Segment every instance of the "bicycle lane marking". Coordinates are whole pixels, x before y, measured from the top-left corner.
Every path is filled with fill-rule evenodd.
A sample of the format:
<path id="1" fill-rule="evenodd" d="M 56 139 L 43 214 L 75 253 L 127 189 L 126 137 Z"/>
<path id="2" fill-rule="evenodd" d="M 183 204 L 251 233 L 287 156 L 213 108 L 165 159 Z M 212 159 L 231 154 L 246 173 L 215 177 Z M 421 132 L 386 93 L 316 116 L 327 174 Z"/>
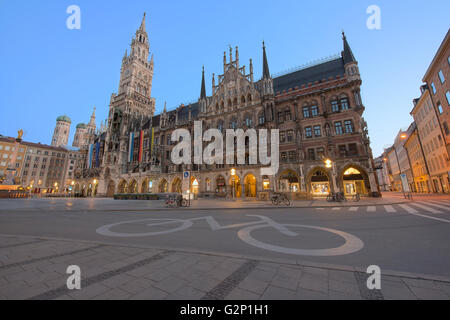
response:
<path id="1" fill-rule="evenodd" d="M 127 221 L 106 225 L 101 227 L 96 230 L 97 233 L 105 236 L 116 237 L 141 237 L 168 234 L 184 230 L 189 228 L 193 225 L 193 221 L 202 220 L 206 220 L 213 231 L 218 230 L 222 230 L 234 228 L 246 227 L 238 231 L 238 237 L 243 241 L 253 246 L 267 250 L 293 255 L 312 256 L 333 256 L 344 255 L 359 251 L 364 247 L 364 243 L 358 238 L 348 233 L 332 229 L 313 226 L 290 224 L 280 224 L 269 218 L 264 216 L 248 215 L 250 217 L 257 217 L 261 220 L 247 223 L 222 226 L 212 217 L 202 217 L 184 220 L 178 219 L 166 219 L 162 218 L 158 219 L 144 219 Z M 289 231 L 288 227 L 300 227 L 314 229 L 328 232 L 336 234 L 344 238 L 345 244 L 336 248 L 312 250 L 287 248 L 263 243 L 251 237 L 250 231 L 266 227 L 270 227 L 274 228 L 284 235 L 293 237 L 299 234 Z M 148 226 L 157 226 L 181 223 L 181 226 L 164 231 L 140 233 L 128 233 L 114 232 L 109 229 L 119 226 L 119 225 L 151 221 L 164 221 L 164 222 L 145 224 Z"/>
<path id="2" fill-rule="evenodd" d="M 106 225 L 99 228 L 96 231 L 98 234 L 111 237 L 120 237 L 124 238 L 129 237 L 141 237 L 158 235 L 162 235 L 176 232 L 184 230 L 190 228 L 193 224 L 192 220 L 170 219 L 166 219 L 162 218 L 160 219 L 144 219 L 127 221 Z M 181 226 L 168 230 L 163 231 L 140 233 L 130 233 L 114 232 L 109 229 L 120 225 L 134 223 L 145 222 L 147 221 L 166 221 L 159 223 L 151 224 L 147 224 L 147 226 L 158 226 L 177 223 L 181 223 Z"/>
<path id="3" fill-rule="evenodd" d="M 247 227 L 238 231 L 238 237 L 243 241 L 251 245 L 262 249 L 276 252 L 290 255 L 309 256 L 337 256 L 350 254 L 359 251 L 364 247 L 364 243 L 358 238 L 348 233 L 333 229 L 313 226 L 290 224 L 284 224 L 283 227 L 297 227 L 313 229 L 332 233 L 344 238 L 345 244 L 337 248 L 323 249 L 299 249 L 282 247 L 265 243 L 256 239 L 251 236 L 251 232 L 262 228 L 269 227 L 268 225 L 259 225 Z"/>

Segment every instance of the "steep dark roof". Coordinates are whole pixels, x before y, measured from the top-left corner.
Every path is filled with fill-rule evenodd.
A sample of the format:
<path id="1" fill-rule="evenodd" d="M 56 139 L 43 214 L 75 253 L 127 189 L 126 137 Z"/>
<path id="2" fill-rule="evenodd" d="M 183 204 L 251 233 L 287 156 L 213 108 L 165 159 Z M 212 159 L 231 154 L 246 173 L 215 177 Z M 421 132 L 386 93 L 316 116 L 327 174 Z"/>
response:
<path id="1" fill-rule="evenodd" d="M 160 115 L 159 115 L 152 117 L 152 127 L 158 127 L 160 124 Z"/>
<path id="2" fill-rule="evenodd" d="M 352 62 L 356 62 L 356 60 L 351 49 L 346 37 L 344 33 L 343 33 L 344 51 L 343 49 L 342 56 L 345 65 L 346 64 Z"/>
<path id="3" fill-rule="evenodd" d="M 287 74 L 273 79 L 274 91 L 277 92 L 282 92 L 283 90 L 287 90 L 291 88 L 300 87 L 304 84 L 313 83 L 316 81 L 320 81 L 324 79 L 328 80 L 329 76 L 335 79 L 337 75 L 343 77 L 345 73 L 344 63 L 342 57 L 337 59 L 326 62 L 304 69 Z"/>
<path id="4" fill-rule="evenodd" d="M 206 99 L 206 93 L 205 78 L 205 74 L 204 69 L 203 67 L 202 75 L 202 79 L 201 90 L 200 99 Z"/>
<path id="5" fill-rule="evenodd" d="M 263 78 L 270 78 L 271 75 L 270 74 L 268 63 L 266 51 L 266 48 L 264 42 L 263 43 Z"/>

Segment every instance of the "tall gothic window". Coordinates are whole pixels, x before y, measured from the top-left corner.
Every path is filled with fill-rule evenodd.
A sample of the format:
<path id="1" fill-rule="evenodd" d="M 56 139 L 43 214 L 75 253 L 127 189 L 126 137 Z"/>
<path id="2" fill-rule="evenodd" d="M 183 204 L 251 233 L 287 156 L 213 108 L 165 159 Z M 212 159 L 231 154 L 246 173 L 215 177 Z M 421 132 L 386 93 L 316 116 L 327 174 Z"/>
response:
<path id="1" fill-rule="evenodd" d="M 259 125 L 263 125 L 265 122 L 265 116 L 263 111 L 259 116 L 258 121 L 259 121 Z"/>
<path id="2" fill-rule="evenodd" d="M 338 112 L 339 112 L 340 108 L 339 110 L 339 102 L 336 100 L 331 102 L 332 111 L 333 113 Z"/>
<path id="3" fill-rule="evenodd" d="M 303 107 L 303 117 L 306 118 L 310 118 L 310 112 L 308 107 Z"/>
<path id="4" fill-rule="evenodd" d="M 348 110 L 350 108 L 348 99 L 346 98 L 342 99 L 341 100 L 341 110 Z"/>
<path id="5" fill-rule="evenodd" d="M 347 120 L 344 122 L 345 128 L 345 132 L 348 133 L 353 133 L 354 130 L 352 121 L 351 120 Z"/>
<path id="6" fill-rule="evenodd" d="M 342 122 L 336 122 L 335 125 L 335 131 L 337 135 L 342 135 L 343 133 L 343 131 Z"/>
<path id="7" fill-rule="evenodd" d="M 292 119 L 292 117 L 290 109 L 289 109 L 285 111 L 285 121 L 291 121 Z"/>

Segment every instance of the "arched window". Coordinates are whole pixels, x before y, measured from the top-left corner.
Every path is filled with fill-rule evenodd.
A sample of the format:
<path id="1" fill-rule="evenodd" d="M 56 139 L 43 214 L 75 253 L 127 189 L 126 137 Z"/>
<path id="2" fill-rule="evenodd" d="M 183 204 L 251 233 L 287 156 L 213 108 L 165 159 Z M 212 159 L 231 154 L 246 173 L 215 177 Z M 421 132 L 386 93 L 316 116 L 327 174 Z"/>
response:
<path id="1" fill-rule="evenodd" d="M 242 96 L 241 99 L 241 104 L 244 105 L 245 105 L 246 101 L 244 96 Z"/>

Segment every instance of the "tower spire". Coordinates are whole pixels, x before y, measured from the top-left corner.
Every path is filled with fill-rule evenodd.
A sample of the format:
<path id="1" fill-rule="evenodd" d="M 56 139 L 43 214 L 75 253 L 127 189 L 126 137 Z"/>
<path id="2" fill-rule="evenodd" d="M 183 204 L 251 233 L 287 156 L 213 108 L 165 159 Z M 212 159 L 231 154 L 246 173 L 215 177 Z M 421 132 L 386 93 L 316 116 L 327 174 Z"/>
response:
<path id="1" fill-rule="evenodd" d="M 94 108 L 93 112 L 91 116 L 91 123 L 95 123 L 96 114 L 95 116 L 96 111 L 96 107 L 94 105 Z"/>
<path id="2" fill-rule="evenodd" d="M 200 99 L 206 99 L 206 93 L 205 76 L 205 72 L 204 67 L 203 65 L 202 74 L 202 79 L 201 90 Z"/>
<path id="3" fill-rule="evenodd" d="M 265 43 L 263 40 L 263 78 L 270 78 L 270 73 L 268 64 L 266 50 Z"/>
<path id="4" fill-rule="evenodd" d="M 145 33 L 146 29 L 145 22 L 146 16 L 146 12 L 144 12 L 143 18 L 139 29 L 140 31 L 144 31 Z"/>
<path id="5" fill-rule="evenodd" d="M 342 31 L 343 43 L 343 48 L 342 57 L 344 61 L 344 65 L 348 63 L 355 62 L 356 62 L 356 60 L 355 58 L 348 42 L 344 31 Z"/>

